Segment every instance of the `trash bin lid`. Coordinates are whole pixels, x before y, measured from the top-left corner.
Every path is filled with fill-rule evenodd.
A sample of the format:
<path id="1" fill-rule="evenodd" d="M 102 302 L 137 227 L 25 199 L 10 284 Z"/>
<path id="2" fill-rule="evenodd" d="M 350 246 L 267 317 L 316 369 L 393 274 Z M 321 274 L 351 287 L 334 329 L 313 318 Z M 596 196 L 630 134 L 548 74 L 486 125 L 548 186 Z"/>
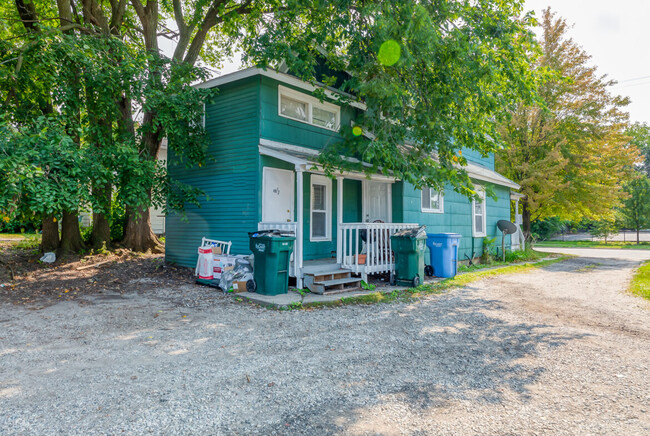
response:
<path id="1" fill-rule="evenodd" d="M 426 227 L 427 226 L 423 225 L 417 228 L 409 228 L 401 230 L 395 233 L 393 236 L 400 237 L 405 237 L 416 238 L 425 236 L 425 231 Z"/>
<path id="2" fill-rule="evenodd" d="M 461 234 L 457 233 L 427 233 L 428 238 L 429 237 L 438 238 L 445 238 L 449 239 L 454 238 L 461 238 L 462 236 Z"/>
<path id="3" fill-rule="evenodd" d="M 292 231 L 276 229 L 270 230 L 263 230 L 255 232 L 249 232 L 249 237 L 253 238 L 266 237 L 295 237 L 295 233 Z"/>

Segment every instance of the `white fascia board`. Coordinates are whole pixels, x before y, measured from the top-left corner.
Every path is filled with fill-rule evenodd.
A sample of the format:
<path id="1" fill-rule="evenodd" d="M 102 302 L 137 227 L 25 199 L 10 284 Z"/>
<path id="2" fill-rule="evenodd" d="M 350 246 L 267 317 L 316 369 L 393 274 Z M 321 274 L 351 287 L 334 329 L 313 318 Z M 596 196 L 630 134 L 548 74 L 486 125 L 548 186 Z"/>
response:
<path id="1" fill-rule="evenodd" d="M 478 180 L 485 181 L 496 184 L 501 186 L 505 186 L 516 190 L 521 189 L 519 185 L 496 172 L 472 163 L 468 163 L 468 164 L 465 168 L 470 178 Z"/>
<path id="2" fill-rule="evenodd" d="M 251 67 L 246 69 L 214 78 L 205 82 L 194 85 L 197 88 L 211 88 L 216 87 L 257 75 L 265 76 L 278 81 L 307 91 L 311 93 L 318 88 L 324 88 L 326 96 L 336 101 L 337 94 L 345 96 L 354 100 L 354 96 L 341 91 L 337 91 L 319 83 L 315 86 L 307 82 L 305 82 L 293 76 L 270 69 L 264 69 L 256 67 Z M 351 101 L 348 105 L 365 111 L 367 108 L 365 104 L 355 101 Z"/>
<path id="3" fill-rule="evenodd" d="M 307 160 L 296 157 L 286 153 L 282 153 L 282 152 L 275 149 L 268 148 L 262 145 L 259 145 L 259 153 L 266 156 L 273 157 L 288 163 L 294 164 L 296 166 L 304 166 L 308 164 Z"/>
<path id="4" fill-rule="evenodd" d="M 325 174 L 324 168 L 315 161 L 320 153 L 316 150 L 261 138 L 259 144 L 259 150 L 260 154 L 267 155 L 298 166 L 302 166 L 305 169 L 311 169 L 315 173 Z M 358 172 L 345 171 L 336 173 L 346 178 L 361 180 L 368 179 L 367 174 Z M 371 174 L 369 179 L 378 181 L 393 182 L 398 180 L 394 177 L 386 176 L 379 174 Z M 292 152 L 313 156 L 314 160 L 307 160 L 290 154 Z M 358 160 L 353 158 L 346 158 L 350 161 L 358 164 Z"/>
<path id="5" fill-rule="evenodd" d="M 510 193 L 510 199 L 513 200 L 518 200 L 526 197 L 526 195 L 524 194 L 512 191 Z"/>

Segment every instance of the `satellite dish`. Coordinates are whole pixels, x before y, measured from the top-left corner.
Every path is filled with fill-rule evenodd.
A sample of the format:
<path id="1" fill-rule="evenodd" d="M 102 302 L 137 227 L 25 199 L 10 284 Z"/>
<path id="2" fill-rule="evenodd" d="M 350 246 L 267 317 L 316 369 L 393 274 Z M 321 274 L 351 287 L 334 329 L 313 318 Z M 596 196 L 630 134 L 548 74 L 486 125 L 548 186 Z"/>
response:
<path id="1" fill-rule="evenodd" d="M 505 261 L 505 236 L 507 235 L 516 233 L 518 229 L 516 225 L 511 222 L 507 220 L 500 220 L 496 223 L 498 228 L 502 233 L 502 260 Z"/>
<path id="2" fill-rule="evenodd" d="M 498 220 L 497 225 L 498 229 L 503 233 L 507 235 L 516 233 L 517 229 L 516 225 L 509 221 L 505 220 Z"/>

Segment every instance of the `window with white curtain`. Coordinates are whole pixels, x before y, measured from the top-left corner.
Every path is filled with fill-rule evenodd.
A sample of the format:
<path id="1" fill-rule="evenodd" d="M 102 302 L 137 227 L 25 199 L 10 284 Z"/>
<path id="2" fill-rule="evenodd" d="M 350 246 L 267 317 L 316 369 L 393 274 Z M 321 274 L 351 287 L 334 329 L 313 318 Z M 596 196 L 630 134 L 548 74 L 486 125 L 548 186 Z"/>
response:
<path id="1" fill-rule="evenodd" d="M 310 240 L 315 241 L 327 241 L 331 240 L 331 229 L 332 225 L 331 220 L 331 202 L 332 197 L 331 188 L 332 184 L 330 178 L 311 174 L 311 201 Z"/>
<path id="2" fill-rule="evenodd" d="M 421 208 L 422 212 L 431 213 L 444 213 L 444 198 L 441 192 L 429 187 L 423 187 L 421 193 Z"/>
<path id="3" fill-rule="evenodd" d="M 472 200 L 472 211 L 473 233 L 473 237 L 484 237 L 487 235 L 486 230 L 486 198 L 484 190 L 481 189 L 476 192 L 481 200 L 479 201 L 475 199 Z"/>

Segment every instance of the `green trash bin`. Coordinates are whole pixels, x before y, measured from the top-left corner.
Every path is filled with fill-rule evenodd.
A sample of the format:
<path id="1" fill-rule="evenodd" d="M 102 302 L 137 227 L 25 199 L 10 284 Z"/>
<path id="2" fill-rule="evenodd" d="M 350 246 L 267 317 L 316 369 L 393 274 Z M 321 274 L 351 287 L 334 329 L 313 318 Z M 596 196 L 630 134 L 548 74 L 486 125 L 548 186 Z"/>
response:
<path id="1" fill-rule="evenodd" d="M 391 285 L 417 286 L 423 282 L 424 278 L 424 258 L 427 236 L 425 231 L 426 225 L 416 229 L 409 229 L 398 232 L 391 236 L 391 243 L 395 258 L 395 265 L 390 280 Z"/>
<path id="2" fill-rule="evenodd" d="M 290 261 L 290 257 L 293 250 L 295 240 L 295 236 L 291 236 L 275 231 L 250 233 L 250 248 L 254 255 L 254 268 L 253 272 L 256 288 L 256 292 L 265 295 L 273 295 L 284 294 L 288 292 L 288 282 Z"/>

